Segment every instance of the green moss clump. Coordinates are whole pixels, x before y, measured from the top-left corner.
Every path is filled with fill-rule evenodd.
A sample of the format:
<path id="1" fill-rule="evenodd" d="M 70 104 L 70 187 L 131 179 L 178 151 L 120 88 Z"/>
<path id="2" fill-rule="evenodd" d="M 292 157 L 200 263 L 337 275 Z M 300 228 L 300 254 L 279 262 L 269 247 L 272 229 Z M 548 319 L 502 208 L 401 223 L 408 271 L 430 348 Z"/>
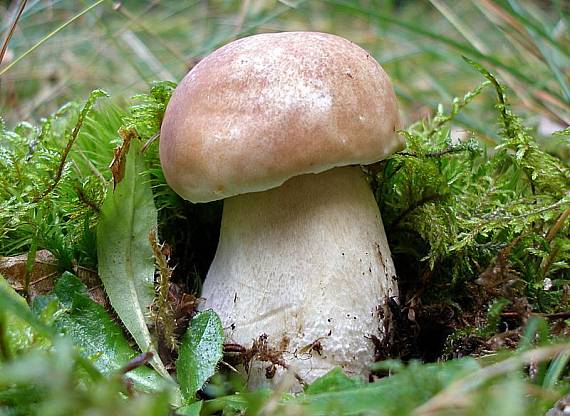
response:
<path id="1" fill-rule="evenodd" d="M 567 293 L 570 280 L 570 222 L 566 220 L 570 211 L 570 171 L 566 162 L 542 150 L 530 131 L 510 109 L 503 86 L 487 71 L 474 64 L 488 80 L 459 100 L 454 100 L 450 113 L 444 113 L 440 106 L 435 118 L 416 123 L 403 132 L 407 140 L 407 149 L 380 164 L 374 178 L 375 190 L 399 275 L 403 308 L 414 311 L 416 317 L 422 314 L 422 308 L 437 305 L 437 309 L 449 311 L 441 323 L 451 330 L 466 324 L 488 328 L 484 314 L 492 299 L 505 298 L 512 302 L 504 308 L 520 312 L 523 322 L 531 311 L 548 313 L 567 310 L 570 305 Z M 465 141 L 452 141 L 450 121 L 483 89 L 492 85 L 496 89 L 500 143 L 493 149 L 482 148 L 473 136 Z"/>

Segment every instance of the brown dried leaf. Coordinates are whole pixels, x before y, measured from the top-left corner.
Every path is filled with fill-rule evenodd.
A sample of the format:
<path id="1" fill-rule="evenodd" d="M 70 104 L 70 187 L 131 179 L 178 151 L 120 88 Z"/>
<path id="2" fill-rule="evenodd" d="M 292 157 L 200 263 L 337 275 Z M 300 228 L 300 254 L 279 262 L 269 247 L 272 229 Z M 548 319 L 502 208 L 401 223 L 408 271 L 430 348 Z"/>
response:
<path id="1" fill-rule="evenodd" d="M 125 167 L 126 155 L 129 149 L 130 143 L 132 139 L 138 137 L 137 132 L 133 129 L 120 129 L 119 132 L 120 137 L 123 139 L 123 143 L 119 147 L 115 149 L 114 153 L 114 157 L 109 167 L 111 170 L 113 177 L 113 189 L 115 189 L 116 185 L 122 181 L 124 177 L 125 171 Z"/>
<path id="2" fill-rule="evenodd" d="M 55 257 L 49 250 L 37 250 L 33 267 L 28 276 L 29 280 L 28 295 L 31 302 L 36 296 L 48 294 L 53 290 L 56 280 L 61 274 Z M 0 257 L 0 274 L 4 276 L 13 289 L 19 292 L 26 292 L 26 268 L 28 253 L 16 256 Z M 110 306 L 109 302 L 106 296 L 100 280 L 96 272 L 81 266 L 74 266 L 73 271 L 87 287 L 89 295 L 92 300 L 103 306 L 108 310 Z"/>
<path id="3" fill-rule="evenodd" d="M 508 259 L 508 257 L 514 246 L 521 240 L 522 236 L 519 236 L 513 240 L 510 244 L 501 250 L 497 255 L 494 261 L 483 271 L 475 282 L 476 283 L 490 291 L 494 291 L 500 288 L 499 292 L 507 292 L 516 283 L 521 280 L 518 272 L 513 269 Z"/>
<path id="4" fill-rule="evenodd" d="M 53 289 L 55 278 L 59 276 L 57 262 L 54 256 L 47 250 L 38 250 L 36 254 L 34 265 L 28 277 L 29 281 L 28 293 L 31 300 L 37 296 L 49 293 Z M 26 267 L 28 254 L 8 257 L 0 257 L 0 272 L 7 280 L 14 290 L 21 292 L 26 290 Z"/>

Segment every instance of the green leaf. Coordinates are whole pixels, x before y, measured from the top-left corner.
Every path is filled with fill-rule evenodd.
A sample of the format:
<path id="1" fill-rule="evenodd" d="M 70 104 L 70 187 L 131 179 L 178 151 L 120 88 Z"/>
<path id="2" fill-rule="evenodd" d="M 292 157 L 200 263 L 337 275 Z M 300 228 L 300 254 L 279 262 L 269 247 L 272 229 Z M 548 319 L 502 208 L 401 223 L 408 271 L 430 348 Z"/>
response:
<path id="1" fill-rule="evenodd" d="M 305 389 L 305 394 L 316 394 L 344 390 L 357 387 L 363 384 L 361 380 L 354 379 L 349 377 L 343 372 L 341 368 L 337 367 L 323 376 L 317 379 Z"/>
<path id="2" fill-rule="evenodd" d="M 359 387 L 350 387 L 346 390 L 336 390 L 310 395 L 301 395 L 287 402 L 295 405 L 301 405 L 307 413 L 314 416 L 319 415 L 341 414 L 345 415 L 366 414 L 390 415 L 399 414 L 409 414 L 415 407 L 424 402 L 455 380 L 479 370 L 480 366 L 472 359 L 462 359 L 441 364 L 429 364 L 423 365 L 417 362 L 413 362 L 398 374 L 384 378 L 374 383 L 366 384 Z"/>
<path id="3" fill-rule="evenodd" d="M 5 279 L 0 274 L 0 301 L 2 308 L 0 311 L 5 313 L 10 312 L 14 314 L 25 321 L 42 335 L 49 336 L 53 335 L 53 330 L 36 316 L 32 312 L 23 298 L 15 292 Z"/>
<path id="4" fill-rule="evenodd" d="M 555 387 L 557 383 L 561 380 L 562 376 L 567 369 L 570 361 L 570 352 L 566 351 L 559 354 L 549 365 L 545 375 L 542 383 L 542 387 L 546 389 L 551 389 Z"/>
<path id="5" fill-rule="evenodd" d="M 373 383 L 362 383 L 351 380 L 340 371 L 335 369 L 313 383 L 314 387 L 311 393 L 306 392 L 292 397 L 287 395 L 278 399 L 277 408 L 273 407 L 276 414 L 305 414 L 313 416 L 323 415 L 404 415 L 411 414 L 416 407 L 426 402 L 452 383 L 480 370 L 480 365 L 472 358 L 452 360 L 442 364 L 423 364 L 413 361 L 408 365 L 398 365 L 399 370 L 397 374 L 383 378 Z M 203 414 L 256 414 L 253 408 L 263 408 L 270 401 L 276 399 L 274 392 L 260 390 L 243 394 L 234 394 L 206 401 L 203 406 Z M 388 362 L 390 368 L 395 368 L 395 362 Z"/>
<path id="6" fill-rule="evenodd" d="M 202 414 L 206 415 L 217 414 L 229 415 L 238 414 L 260 414 L 259 409 L 261 409 L 266 401 L 273 395 L 273 391 L 266 389 L 261 389 L 253 392 L 236 393 L 203 402 Z"/>
<path id="7" fill-rule="evenodd" d="M 153 299 L 154 264 L 152 251 L 148 238 L 150 232 L 157 227 L 157 214 L 149 181 L 148 175 L 144 174 L 145 167 L 139 141 L 133 138 L 127 153 L 124 170 L 124 177 L 116 186 L 114 192 L 109 191 L 103 204 L 97 230 L 97 249 L 99 274 L 111 303 L 124 325 L 131 334 L 142 351 L 152 351 L 155 355 L 150 364 L 164 377 L 170 377 L 154 348 L 147 324 L 148 311 Z"/>
<path id="8" fill-rule="evenodd" d="M 196 393 L 203 385 L 215 372 L 217 364 L 222 357 L 223 340 L 224 338 L 222 326 L 220 319 L 212 310 L 207 310 L 196 315 L 193 319 L 190 326 L 183 339 L 180 349 L 179 357 L 176 364 L 177 370 L 178 381 L 181 387 L 182 394 L 187 403 L 194 400 Z"/>
<path id="9" fill-rule="evenodd" d="M 104 375 L 109 375 L 115 373 L 138 354 L 130 347 L 119 326 L 113 322 L 103 307 L 89 298 L 86 288 L 78 278 L 69 273 L 65 273 L 57 282 L 54 292 L 58 299 L 65 308 L 63 313 L 59 315 L 55 323 L 57 327 L 73 340 L 74 345 L 79 347 L 82 355 L 92 361 L 96 368 Z M 145 366 L 141 366 L 125 374 L 133 381 L 135 388 L 145 391 L 161 391 L 164 386 L 164 379 L 153 370 Z"/>
<path id="10" fill-rule="evenodd" d="M 169 414 L 169 391 L 165 390 L 151 394 L 137 394 L 125 396 L 125 383 L 117 377 L 103 377 L 95 368 L 85 372 L 92 364 L 77 352 L 76 348 L 68 337 L 56 337 L 51 348 L 45 350 L 35 349 L 5 364 L 0 364 L 0 415 L 117 415 L 126 416 L 133 415 L 164 416 Z"/>
<path id="11" fill-rule="evenodd" d="M 0 312 L 0 360 L 13 358 L 18 355 L 30 349 L 34 346 L 45 346 L 49 344 L 49 336 L 51 333 L 51 329 L 31 312 L 27 304 L 25 299 L 16 293 L 2 276 L 0 276 Z"/>
<path id="12" fill-rule="evenodd" d="M 191 404 L 178 408 L 175 413 L 176 415 L 191 416 L 199 416 L 202 408 L 203 401 L 198 401 Z"/>

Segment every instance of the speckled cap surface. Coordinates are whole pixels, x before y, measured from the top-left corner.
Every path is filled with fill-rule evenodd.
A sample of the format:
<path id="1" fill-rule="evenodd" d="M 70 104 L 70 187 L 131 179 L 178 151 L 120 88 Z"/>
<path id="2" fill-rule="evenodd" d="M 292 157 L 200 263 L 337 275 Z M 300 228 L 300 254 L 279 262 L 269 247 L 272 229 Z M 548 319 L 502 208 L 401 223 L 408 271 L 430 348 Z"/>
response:
<path id="1" fill-rule="evenodd" d="M 210 54 L 191 70 L 177 87 L 167 107 L 161 130 L 160 145 L 161 164 L 168 184 L 184 198 L 193 202 L 208 202 L 244 193 L 261 191 L 277 187 L 293 176 L 310 173 L 318 173 L 339 166 L 374 163 L 403 148 L 403 141 L 395 132 L 399 122 L 396 98 L 387 75 L 370 54 L 350 41 L 334 35 L 311 32 L 286 32 L 251 36 L 232 42 Z"/>

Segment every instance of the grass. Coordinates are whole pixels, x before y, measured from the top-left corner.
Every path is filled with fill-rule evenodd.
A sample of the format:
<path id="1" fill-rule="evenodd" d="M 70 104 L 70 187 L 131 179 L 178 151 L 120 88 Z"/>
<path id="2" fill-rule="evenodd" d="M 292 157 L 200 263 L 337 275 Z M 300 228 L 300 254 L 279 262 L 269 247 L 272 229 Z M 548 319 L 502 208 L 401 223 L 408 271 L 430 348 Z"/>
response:
<path id="1" fill-rule="evenodd" d="M 194 60 L 234 38 L 256 32 L 280 30 L 307 30 L 328 31 L 343 35 L 372 51 L 394 79 L 407 121 L 416 121 L 440 103 L 460 95 L 477 82 L 477 77 L 460 58 L 463 54 L 497 71 L 507 84 L 517 95 L 516 109 L 523 109 L 530 122 L 536 124 L 544 117 L 560 125 L 568 122 L 568 82 L 563 74 L 569 63 L 568 32 L 563 29 L 567 23 L 567 4 L 553 1 L 546 10 L 530 3 L 519 4 L 516 0 L 493 2 L 463 2 L 452 8 L 440 1 L 425 3 L 404 2 L 401 6 L 389 1 L 357 1 L 328 0 L 287 2 L 257 1 L 235 2 L 151 2 L 141 7 L 135 2 L 123 2 L 121 7 L 113 7 L 112 2 L 104 2 L 51 38 L 3 77 L 5 91 L 0 106 L 9 110 L 7 120 L 9 126 L 18 120 L 45 116 L 64 103 L 87 94 L 93 89 L 103 88 L 116 97 L 127 97 L 143 90 L 150 81 L 158 79 L 179 80 Z M 97 3 L 53 1 L 39 4 L 31 2 L 22 17 L 10 45 L 12 59 L 21 56 L 40 42 L 52 29 L 69 22 L 82 11 Z M 480 110 L 490 114 L 491 108 L 483 106 L 473 114 L 463 114 L 457 122 L 492 137 L 491 129 L 480 122 Z"/>
<path id="2" fill-rule="evenodd" d="M 513 0 L 448 3 L 438 0 L 420 3 L 369 0 L 157 2 L 68 2 L 29 2 L 11 40 L 2 72 L 0 148 L 0 256 L 25 255 L 15 276 L 5 275 L 24 287 L 37 284 L 34 262 L 39 249 L 53 253 L 55 272 L 38 280 L 51 280 L 51 288 L 33 300 L 28 289 L 18 294 L 0 277 L 0 414 L 105 414 L 116 408 L 123 414 L 167 414 L 171 407 L 181 414 L 241 414 L 330 414 L 333 408 L 338 414 L 543 414 L 570 390 L 568 364 L 570 257 L 568 130 L 552 137 L 544 126 L 566 127 L 570 104 L 567 72 L 569 65 L 567 3 L 552 1 L 544 6 Z M 158 79 L 176 82 L 196 59 L 233 38 L 273 30 L 318 30 L 342 34 L 369 49 L 382 63 L 395 82 L 406 123 L 407 150 L 367 170 L 382 213 L 399 276 L 401 299 L 391 310 L 396 319 L 391 345 L 383 345 L 373 384 L 349 379 L 338 370 L 317 381 L 296 397 L 285 394 L 287 383 L 273 392 L 248 390 L 218 363 L 223 333 L 215 315 L 197 315 L 189 326 L 197 293 L 217 245 L 220 204 L 192 205 L 181 200 L 166 186 L 159 164 L 155 137 L 174 82 L 148 83 Z M 109 190 L 126 183 L 158 209 L 145 209 L 145 224 L 158 224 L 159 242 L 152 240 L 158 290 L 149 327 L 140 318 L 151 305 L 142 297 L 130 298 L 126 280 L 108 283 L 112 276 L 130 273 L 121 261 L 96 258 L 113 246 L 148 245 L 148 233 L 139 226 L 135 236 L 120 215 L 138 218 L 137 205 L 119 201 L 135 195 Z M 102 289 L 84 276 L 84 271 L 106 268 L 103 284 L 115 310 L 102 308 L 85 294 Z M 108 169 L 115 150 L 127 138 L 147 147 L 144 155 L 127 151 L 127 158 Z M 178 385 L 144 365 L 151 362 L 155 368 L 177 369 Z M 138 289 L 149 282 L 142 272 L 129 275 L 128 284 Z M 117 171 L 135 159 L 138 173 L 127 167 L 127 179 L 118 184 Z M 128 261 L 149 263 L 149 257 L 135 249 Z M 102 218 L 111 206 L 132 210 Z M 155 348 L 161 353 L 153 357 L 136 352 Z M 109 101 L 99 87 L 112 95 Z"/>

